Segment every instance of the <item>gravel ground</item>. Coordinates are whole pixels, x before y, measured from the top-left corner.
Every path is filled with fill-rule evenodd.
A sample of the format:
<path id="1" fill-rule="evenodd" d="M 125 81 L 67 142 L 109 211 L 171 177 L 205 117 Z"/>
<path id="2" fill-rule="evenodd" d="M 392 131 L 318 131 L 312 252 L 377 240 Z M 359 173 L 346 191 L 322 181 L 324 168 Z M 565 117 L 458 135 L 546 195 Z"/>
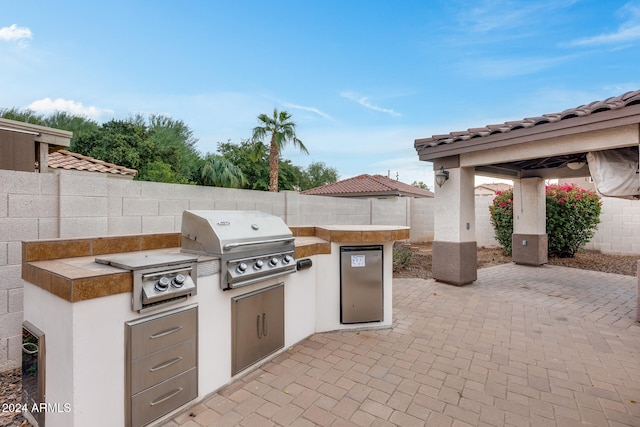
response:
<path id="1" fill-rule="evenodd" d="M 633 276 L 637 276 L 638 263 L 640 256 L 630 256 L 608 255 L 596 253 L 580 253 L 571 258 L 550 258 L 548 264 L 554 265 Z M 411 252 L 411 258 L 407 265 L 394 272 L 394 277 L 403 278 L 431 278 L 431 243 L 413 244 L 407 246 Z M 478 248 L 477 261 L 478 269 L 512 262 L 511 257 L 504 256 L 499 248 Z"/>
<path id="2" fill-rule="evenodd" d="M 572 258 L 549 258 L 549 264 L 632 276 L 637 276 L 639 256 L 621 256 L 590 253 L 581 253 Z M 406 246 L 411 254 L 406 265 L 394 272 L 393 276 L 399 278 L 422 278 L 427 279 L 431 278 L 431 244 L 413 244 Z M 21 377 L 20 368 L 0 373 L 0 406 L 19 403 L 21 398 Z M 511 262 L 511 257 L 504 256 L 499 249 L 489 248 L 479 248 L 477 258 L 478 268 L 488 267 Z M 0 408 L 0 427 L 29 426 L 19 412 L 9 412 L 4 408 Z"/>
<path id="3" fill-rule="evenodd" d="M 15 411 L 13 405 L 20 403 L 22 386 L 21 381 L 21 369 L 12 370 L 0 373 L 0 426 L 5 427 L 12 426 L 29 426 L 20 412 Z"/>

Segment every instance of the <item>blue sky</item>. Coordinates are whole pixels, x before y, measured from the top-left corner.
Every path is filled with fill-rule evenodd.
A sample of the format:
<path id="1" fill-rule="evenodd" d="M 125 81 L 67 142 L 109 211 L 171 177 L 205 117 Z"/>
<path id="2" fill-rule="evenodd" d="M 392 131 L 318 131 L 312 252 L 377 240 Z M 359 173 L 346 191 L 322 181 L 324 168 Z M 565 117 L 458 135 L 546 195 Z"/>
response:
<path id="1" fill-rule="evenodd" d="M 397 175 L 402 182 L 423 181 L 433 187 L 432 164 L 418 161 L 413 145 L 414 139 L 559 111 L 640 88 L 640 0 L 436 1 L 325 0 L 321 1 L 122 1 L 94 2 L 65 0 L 56 2 L 21 1 L 3 2 L 0 20 L 0 108 L 29 108 L 41 113 L 64 110 L 102 121 L 138 114 L 165 114 L 184 121 L 194 132 L 200 152 L 215 152 L 218 142 L 239 142 L 249 137 L 259 114 L 272 112 L 274 107 L 289 111 L 297 125 L 297 134 L 311 152 L 307 157 L 290 148 L 282 154 L 300 167 L 317 160 L 338 169 L 341 179 L 365 173 Z"/>

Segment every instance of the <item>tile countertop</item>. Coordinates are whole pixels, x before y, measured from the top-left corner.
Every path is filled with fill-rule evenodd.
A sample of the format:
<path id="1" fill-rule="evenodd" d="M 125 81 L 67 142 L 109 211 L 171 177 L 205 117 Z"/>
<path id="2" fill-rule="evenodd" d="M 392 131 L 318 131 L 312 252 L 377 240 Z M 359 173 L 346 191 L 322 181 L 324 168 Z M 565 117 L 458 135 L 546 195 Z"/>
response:
<path id="1" fill-rule="evenodd" d="M 180 233 L 121 236 L 98 238 L 60 239 L 28 241 L 23 242 L 22 253 L 22 279 L 70 302 L 75 302 L 122 293 L 131 292 L 133 288 L 133 277 L 130 271 L 95 262 L 96 258 L 104 255 L 142 251 L 148 251 L 152 253 L 180 253 L 181 239 Z M 295 237 L 295 258 L 302 258 L 315 255 L 331 253 L 331 242 L 344 243 L 377 243 L 409 239 L 409 227 L 398 226 L 344 225 L 290 228 Z"/>

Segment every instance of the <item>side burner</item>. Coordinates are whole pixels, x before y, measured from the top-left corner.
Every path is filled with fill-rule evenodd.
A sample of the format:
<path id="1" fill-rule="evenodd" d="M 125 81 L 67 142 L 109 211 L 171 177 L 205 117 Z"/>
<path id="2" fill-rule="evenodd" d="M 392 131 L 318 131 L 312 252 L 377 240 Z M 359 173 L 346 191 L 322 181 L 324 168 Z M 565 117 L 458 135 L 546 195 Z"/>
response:
<path id="1" fill-rule="evenodd" d="M 101 257 L 94 260 L 98 263 L 107 264 L 119 268 L 132 271 L 133 280 L 132 309 L 141 313 L 184 301 L 189 297 L 197 294 L 196 279 L 197 257 L 182 254 L 133 252 L 132 253 Z"/>

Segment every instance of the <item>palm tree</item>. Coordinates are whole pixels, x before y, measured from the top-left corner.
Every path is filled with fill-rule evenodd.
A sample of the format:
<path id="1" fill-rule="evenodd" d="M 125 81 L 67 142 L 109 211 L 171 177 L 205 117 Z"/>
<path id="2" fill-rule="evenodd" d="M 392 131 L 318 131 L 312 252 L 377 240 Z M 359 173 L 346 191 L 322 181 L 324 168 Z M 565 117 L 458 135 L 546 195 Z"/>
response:
<path id="1" fill-rule="evenodd" d="M 272 118 L 265 114 L 261 114 L 257 117 L 260 125 L 253 129 L 253 141 L 258 141 L 263 139 L 269 134 L 271 135 L 270 146 L 269 171 L 270 180 L 269 187 L 269 191 L 274 192 L 278 192 L 279 154 L 289 140 L 303 153 L 308 154 L 308 150 L 301 141 L 296 137 L 295 130 L 296 124 L 290 120 L 292 115 L 285 111 L 278 112 L 277 108 L 274 109 Z"/>
<path id="2" fill-rule="evenodd" d="M 201 170 L 201 180 L 203 185 L 220 187 L 235 188 L 240 188 L 247 184 L 247 181 L 240 168 L 235 165 L 228 160 L 221 156 L 217 155 L 208 154 L 205 159 L 205 162 Z"/>

